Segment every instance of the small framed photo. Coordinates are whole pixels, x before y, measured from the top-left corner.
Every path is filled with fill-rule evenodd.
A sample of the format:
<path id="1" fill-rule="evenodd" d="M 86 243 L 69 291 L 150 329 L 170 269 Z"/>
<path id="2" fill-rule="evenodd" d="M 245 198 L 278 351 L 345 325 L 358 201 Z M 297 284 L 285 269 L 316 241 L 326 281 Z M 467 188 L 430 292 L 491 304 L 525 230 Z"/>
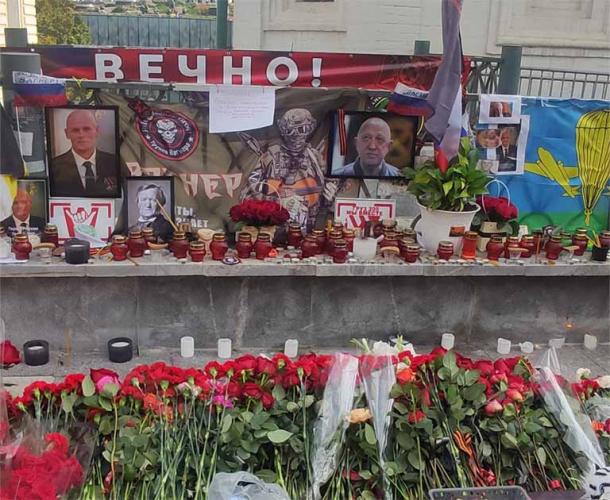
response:
<path id="1" fill-rule="evenodd" d="M 0 226 L 8 232 L 22 231 L 22 229 L 43 231 L 48 221 L 48 203 L 47 180 L 42 178 L 22 178 L 17 180 L 17 189 L 11 205 L 11 214 L 7 217 L 0 221 Z"/>
<path id="2" fill-rule="evenodd" d="M 415 116 L 406 116 L 384 112 L 344 112 L 343 123 L 339 123 L 341 115 L 337 113 L 334 118 L 334 125 L 331 129 L 331 141 L 332 147 L 329 152 L 327 176 L 332 177 L 370 179 L 388 179 L 402 177 L 402 169 L 413 165 L 414 161 L 417 130 L 419 118 Z"/>
<path id="3" fill-rule="evenodd" d="M 126 211 L 127 226 L 129 230 L 152 227 L 155 235 L 164 241 L 168 240 L 173 231 L 171 224 L 166 217 L 174 218 L 174 176 L 146 176 L 144 177 L 125 177 L 124 196 Z"/>
<path id="4" fill-rule="evenodd" d="M 66 106 L 45 108 L 50 189 L 51 197 L 104 198 L 119 198 L 121 194 L 120 171 L 118 106 Z"/>
<path id="5" fill-rule="evenodd" d="M 484 94 L 480 96 L 480 104 L 479 123 L 493 123 L 498 124 L 519 123 L 521 118 L 521 97 L 509 95 L 490 95 Z"/>

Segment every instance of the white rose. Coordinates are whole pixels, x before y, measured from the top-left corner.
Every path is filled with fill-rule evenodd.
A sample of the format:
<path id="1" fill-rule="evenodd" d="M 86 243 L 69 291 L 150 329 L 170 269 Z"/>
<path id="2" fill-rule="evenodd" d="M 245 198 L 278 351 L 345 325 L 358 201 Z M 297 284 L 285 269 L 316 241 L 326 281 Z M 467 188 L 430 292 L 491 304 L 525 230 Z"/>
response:
<path id="1" fill-rule="evenodd" d="M 591 370 L 587 368 L 578 368 L 576 372 L 577 377 L 579 380 L 586 379 L 590 378 L 591 374 Z"/>
<path id="2" fill-rule="evenodd" d="M 596 380 L 600 387 L 606 389 L 610 388 L 610 375 L 606 375 L 601 377 L 600 377 Z"/>

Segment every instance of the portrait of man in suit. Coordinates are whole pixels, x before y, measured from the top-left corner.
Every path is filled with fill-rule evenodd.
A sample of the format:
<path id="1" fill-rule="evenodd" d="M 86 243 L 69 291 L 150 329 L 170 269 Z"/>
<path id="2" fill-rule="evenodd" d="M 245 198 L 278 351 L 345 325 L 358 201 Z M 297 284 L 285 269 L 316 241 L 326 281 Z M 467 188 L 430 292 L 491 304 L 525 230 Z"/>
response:
<path id="1" fill-rule="evenodd" d="M 12 231 L 20 232 L 24 230 L 36 229 L 42 231 L 46 224 L 46 219 L 32 214 L 32 206 L 33 202 L 32 197 L 26 189 L 18 189 L 12 203 L 12 211 L 11 215 L 0 222 L 0 227 L 4 228 L 7 232 Z"/>
<path id="2" fill-rule="evenodd" d="M 47 127 L 50 133 L 49 148 L 51 149 L 49 174 L 50 178 L 51 196 L 60 197 L 120 197 L 120 192 L 118 155 L 116 148 L 116 130 L 105 130 L 106 144 L 107 152 L 98 145 L 101 132 L 96 114 L 109 113 L 114 114 L 114 119 L 110 116 L 106 117 L 105 124 L 110 123 L 116 128 L 116 109 L 95 110 L 82 107 L 70 110 L 66 117 L 63 132 L 67 141 L 54 137 L 62 133 L 58 129 L 56 119 L 48 119 L 56 112 L 62 108 L 49 108 L 47 118 Z M 59 154 L 55 151 L 58 142 L 69 145 L 69 149 Z"/>
<path id="3" fill-rule="evenodd" d="M 173 230 L 172 226 L 163 213 L 162 206 L 168 214 L 173 214 L 173 178 L 126 178 L 126 194 L 129 198 L 128 203 L 128 215 L 127 219 L 129 230 L 137 229 L 152 228 L 155 235 L 158 239 L 164 242 L 170 241 L 173 235 Z"/>
<path id="4" fill-rule="evenodd" d="M 499 166 L 498 171 L 508 172 L 511 171 L 516 171 L 517 153 L 517 144 L 516 146 L 517 135 L 514 127 L 504 127 L 500 134 L 500 144 L 496 149 L 496 156 L 499 162 Z"/>

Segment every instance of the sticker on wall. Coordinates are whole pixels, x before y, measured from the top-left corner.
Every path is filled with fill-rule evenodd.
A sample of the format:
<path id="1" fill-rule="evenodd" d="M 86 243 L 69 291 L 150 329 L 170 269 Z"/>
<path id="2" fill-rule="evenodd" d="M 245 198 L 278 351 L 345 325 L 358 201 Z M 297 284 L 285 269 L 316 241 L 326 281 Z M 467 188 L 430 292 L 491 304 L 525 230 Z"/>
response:
<path id="1" fill-rule="evenodd" d="M 115 217 L 114 200 L 96 199 L 68 199 L 52 198 L 49 202 L 49 213 L 50 223 L 57 226 L 60 243 L 69 238 L 78 238 L 88 241 L 93 248 L 98 248 L 106 245 L 106 240 L 111 236 L 115 223 Z"/>
<path id="2" fill-rule="evenodd" d="M 394 219 L 396 214 L 396 204 L 395 200 L 356 198 L 337 198 L 335 202 L 335 220 L 339 220 L 348 228 L 353 228 L 362 227 L 367 221 L 380 221 L 386 219 Z"/>

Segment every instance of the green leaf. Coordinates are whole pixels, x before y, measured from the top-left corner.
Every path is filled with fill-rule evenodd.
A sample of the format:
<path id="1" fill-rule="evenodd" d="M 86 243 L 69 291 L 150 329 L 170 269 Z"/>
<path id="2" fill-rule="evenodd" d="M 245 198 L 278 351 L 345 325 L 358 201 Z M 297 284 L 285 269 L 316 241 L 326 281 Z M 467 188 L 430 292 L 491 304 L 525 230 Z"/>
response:
<path id="1" fill-rule="evenodd" d="M 99 430 L 102 435 L 108 435 L 113 432 L 114 428 L 112 421 L 108 418 L 103 418 L 105 419 L 102 419 L 99 426 Z"/>
<path id="2" fill-rule="evenodd" d="M 536 455 L 538 459 L 542 466 L 543 467 L 545 466 L 546 462 L 547 455 L 544 449 L 545 448 L 539 447 L 536 451 Z"/>
<path id="3" fill-rule="evenodd" d="M 408 453 L 407 457 L 408 461 L 415 469 L 420 470 L 422 469 L 422 465 L 417 450 L 413 450 Z"/>
<path id="4" fill-rule="evenodd" d="M 367 423 L 364 430 L 366 442 L 371 445 L 375 445 L 377 441 L 373 427 L 369 424 Z"/>
<path id="5" fill-rule="evenodd" d="M 299 409 L 299 405 L 296 403 L 292 401 L 289 401 L 286 406 L 286 410 L 289 412 L 294 412 L 298 410 Z"/>
<path id="6" fill-rule="evenodd" d="M 443 191 L 446 196 L 453 187 L 453 181 L 448 181 L 444 183 L 443 184 Z"/>
<path id="7" fill-rule="evenodd" d="M 464 399 L 468 401 L 479 401 L 483 396 L 486 388 L 487 387 L 483 384 L 476 383 L 463 390 L 462 394 Z"/>
<path id="8" fill-rule="evenodd" d="M 466 386 L 470 386 L 478 381 L 480 376 L 480 372 L 477 370 L 467 370 L 464 377 L 465 384 Z"/>
<path id="9" fill-rule="evenodd" d="M 228 432 L 233 422 L 233 416 L 229 414 L 225 414 L 222 420 L 222 424 L 221 433 L 225 433 Z"/>
<path id="10" fill-rule="evenodd" d="M 267 437 L 272 443 L 276 444 L 280 444 L 288 440 L 294 433 L 281 429 L 276 429 L 278 430 L 268 432 Z"/>
<path id="11" fill-rule="evenodd" d="M 278 401 L 282 401 L 286 396 L 285 390 L 281 384 L 277 384 L 273 387 L 272 392 L 272 394 L 275 400 Z"/>
<path id="12" fill-rule="evenodd" d="M 99 400 L 99 405 L 105 410 L 109 412 L 110 412 L 113 410 L 112 403 L 107 399 L 103 397 L 100 397 Z"/>
<path id="13" fill-rule="evenodd" d="M 364 490 L 360 496 L 361 500 L 377 500 L 377 496 L 372 492 L 369 490 Z"/>
<path id="14" fill-rule="evenodd" d="M 105 384 L 101 393 L 104 397 L 111 399 L 115 397 L 119 390 L 119 386 L 116 384 L 112 383 L 109 383 Z"/>
<path id="15" fill-rule="evenodd" d="M 504 432 L 506 433 L 503 433 L 500 440 L 501 440 L 501 444 L 507 448 L 514 449 L 518 449 L 518 444 L 517 439 L 513 435 L 508 432 Z"/>
<path id="16" fill-rule="evenodd" d="M 88 397 L 92 396 L 95 394 L 96 390 L 95 385 L 93 381 L 90 376 L 86 375 L 81 384 L 82 390 L 83 392 L 83 396 Z"/>
<path id="17" fill-rule="evenodd" d="M 397 441 L 398 443 L 401 447 L 402 448 L 406 450 L 410 450 L 415 447 L 415 442 L 413 438 L 408 434 L 405 432 L 401 432 L 397 434 Z"/>
<path id="18" fill-rule="evenodd" d="M 372 475 L 370 471 L 366 470 L 361 470 L 359 471 L 358 471 L 361 478 L 365 480 L 370 480 L 372 477 Z"/>
<path id="19" fill-rule="evenodd" d="M 78 397 L 79 396 L 75 393 L 72 393 L 68 394 L 63 394 L 62 397 L 62 410 L 66 413 L 71 413 L 75 402 Z"/>

